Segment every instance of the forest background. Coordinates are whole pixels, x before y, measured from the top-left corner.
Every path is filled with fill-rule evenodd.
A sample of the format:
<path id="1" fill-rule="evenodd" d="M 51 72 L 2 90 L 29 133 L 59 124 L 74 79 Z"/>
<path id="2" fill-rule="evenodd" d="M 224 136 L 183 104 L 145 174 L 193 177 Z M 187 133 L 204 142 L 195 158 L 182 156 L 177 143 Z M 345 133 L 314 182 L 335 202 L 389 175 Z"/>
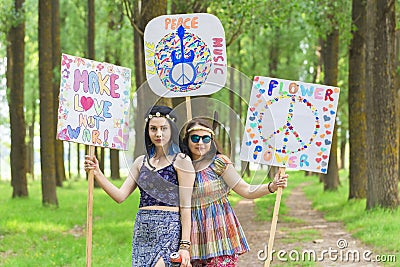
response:
<path id="1" fill-rule="evenodd" d="M 41 179 L 42 202 L 44 206 L 58 206 L 57 189 L 68 179 L 84 177 L 82 163 L 85 146 L 55 141 L 57 115 L 61 52 L 132 68 L 133 124 L 138 141 L 143 130 L 143 110 L 156 102 L 140 87 L 145 81 L 143 31 L 148 21 L 157 16 L 167 14 L 205 12 L 217 15 L 225 28 L 228 62 L 231 69 L 226 88 L 245 88 L 256 75 L 337 86 L 342 88 L 330 159 L 328 174 L 319 176 L 324 190 L 335 191 L 340 186 L 339 169 L 349 168 L 349 199 L 366 199 L 366 210 L 377 207 L 396 209 L 399 204 L 398 186 L 399 180 L 399 93 L 399 57 L 400 33 L 397 29 L 399 15 L 396 10 L 400 1 L 325 0 L 307 1 L 274 0 L 256 1 L 181 1 L 132 1 L 78 0 L 64 1 L 2 0 L 0 12 L 0 127 L 2 136 L 0 144 L 0 180 L 11 180 L 12 198 L 29 196 L 28 185 L 31 180 Z M 242 120 L 227 115 L 220 131 L 219 142 L 229 151 L 234 160 L 239 150 L 243 122 L 247 112 L 245 92 L 239 95 L 225 88 L 211 96 L 230 106 Z M 95 149 L 102 163 L 101 168 L 113 179 L 121 179 L 121 152 L 103 149 Z M 157 99 L 158 103 L 173 106 L 181 104 L 185 99 Z M 133 141 L 134 155 L 142 153 L 143 148 L 135 145 Z"/>

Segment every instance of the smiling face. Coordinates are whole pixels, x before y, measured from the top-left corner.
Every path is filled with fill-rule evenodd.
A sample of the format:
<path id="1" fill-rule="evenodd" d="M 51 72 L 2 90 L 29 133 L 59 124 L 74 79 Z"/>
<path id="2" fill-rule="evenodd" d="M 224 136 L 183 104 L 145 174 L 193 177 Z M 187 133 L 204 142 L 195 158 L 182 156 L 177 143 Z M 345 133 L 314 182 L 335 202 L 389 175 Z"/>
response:
<path id="1" fill-rule="evenodd" d="M 203 130 L 194 130 L 189 133 L 188 144 L 188 146 L 192 154 L 193 160 L 196 160 L 203 156 L 209 151 L 210 151 L 212 141 L 210 132 Z M 206 142 L 209 141 L 208 143 Z"/>
<path id="2" fill-rule="evenodd" d="M 171 137 L 171 128 L 169 123 L 166 118 L 162 117 L 153 117 L 149 122 L 149 135 L 151 142 L 155 145 L 156 149 L 158 147 L 164 147 L 168 145 L 170 141 Z"/>

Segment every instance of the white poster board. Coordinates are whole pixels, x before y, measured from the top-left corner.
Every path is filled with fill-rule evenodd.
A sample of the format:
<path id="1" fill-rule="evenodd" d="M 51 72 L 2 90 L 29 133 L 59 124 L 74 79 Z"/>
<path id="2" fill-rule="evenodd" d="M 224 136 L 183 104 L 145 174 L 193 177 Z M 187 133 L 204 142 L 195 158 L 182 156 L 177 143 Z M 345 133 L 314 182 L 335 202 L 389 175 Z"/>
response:
<path id="1" fill-rule="evenodd" d="M 56 138 L 60 140 L 74 142 L 89 145 L 116 149 L 127 150 L 128 140 L 129 112 L 131 80 L 131 70 L 126 68 L 103 62 L 99 62 L 66 54 L 62 54 L 61 63 L 61 76 L 59 100 L 57 134 Z"/>
<path id="2" fill-rule="evenodd" d="M 146 71 L 146 75 L 150 88 L 158 95 L 164 97 L 183 97 L 203 95 L 208 95 L 216 92 L 225 85 L 227 74 L 227 62 L 225 36 L 224 30 L 222 25 L 218 18 L 210 14 L 201 13 L 191 14 L 167 15 L 156 17 L 147 24 L 144 34 L 144 47 Z"/>
<path id="3" fill-rule="evenodd" d="M 246 125 L 240 155 L 241 160 L 276 166 L 322 173 L 327 173 L 329 157 L 336 115 L 340 89 L 336 87 L 258 76 L 254 78 L 246 121 Z"/>

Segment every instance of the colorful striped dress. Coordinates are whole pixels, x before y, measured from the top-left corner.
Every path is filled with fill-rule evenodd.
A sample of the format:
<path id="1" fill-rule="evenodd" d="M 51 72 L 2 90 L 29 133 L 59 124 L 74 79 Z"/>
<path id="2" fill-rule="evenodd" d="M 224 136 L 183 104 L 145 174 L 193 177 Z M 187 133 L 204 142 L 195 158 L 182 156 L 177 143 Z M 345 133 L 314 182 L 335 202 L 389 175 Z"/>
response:
<path id="1" fill-rule="evenodd" d="M 191 259 L 194 260 L 199 259 L 203 260 L 224 255 L 239 255 L 250 250 L 242 228 L 228 200 L 228 194 L 230 189 L 221 176 L 228 164 L 231 164 L 230 159 L 223 155 L 216 155 L 212 163 L 206 168 L 196 173 L 195 183 L 194 184 L 192 198 L 192 221 L 191 240 L 192 244 Z"/>

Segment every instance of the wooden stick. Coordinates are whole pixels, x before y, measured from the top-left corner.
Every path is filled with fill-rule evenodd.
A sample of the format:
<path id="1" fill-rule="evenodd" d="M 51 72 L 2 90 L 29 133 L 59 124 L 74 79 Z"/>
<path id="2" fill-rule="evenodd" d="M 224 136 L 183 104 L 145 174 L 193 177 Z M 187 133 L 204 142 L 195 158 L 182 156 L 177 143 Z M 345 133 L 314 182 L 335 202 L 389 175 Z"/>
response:
<path id="1" fill-rule="evenodd" d="M 187 96 L 185 97 L 186 101 L 187 115 L 187 119 L 188 121 L 192 119 L 192 115 L 191 102 L 190 96 Z"/>
<path id="2" fill-rule="evenodd" d="M 272 259 L 272 253 L 275 235 L 278 218 L 279 210 L 283 187 L 278 187 L 276 197 L 273 215 L 272 221 L 271 225 L 270 236 L 266 253 L 267 253 L 267 258 L 265 262 L 264 267 L 269 267 Z M 280 172 L 280 176 L 284 175 L 285 173 L 285 167 L 279 167 Z"/>
<path id="3" fill-rule="evenodd" d="M 89 267 L 91 266 L 92 246 L 92 224 L 93 202 L 93 195 L 94 181 L 94 177 L 93 170 L 90 170 L 88 174 L 88 192 L 87 213 L 87 218 L 86 239 L 86 266 Z M 89 146 L 89 156 L 94 156 L 95 147 L 93 146 Z"/>

